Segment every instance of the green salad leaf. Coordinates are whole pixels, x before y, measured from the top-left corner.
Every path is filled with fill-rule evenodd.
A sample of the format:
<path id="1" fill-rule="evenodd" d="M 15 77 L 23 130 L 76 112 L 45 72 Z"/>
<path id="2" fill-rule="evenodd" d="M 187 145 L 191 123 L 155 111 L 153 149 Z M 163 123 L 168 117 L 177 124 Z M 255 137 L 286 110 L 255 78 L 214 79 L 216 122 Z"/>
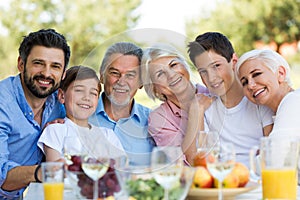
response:
<path id="1" fill-rule="evenodd" d="M 127 182 L 127 190 L 129 191 L 129 195 L 133 197 L 138 200 L 163 200 L 164 194 L 164 188 L 159 185 L 153 178 L 151 179 L 147 179 L 145 180 L 140 178 L 135 180 L 131 180 Z M 179 196 L 183 193 L 183 188 L 179 187 L 181 186 L 181 184 L 179 180 L 178 182 L 174 183 L 173 190 L 172 188 L 169 192 L 169 199 L 172 200 L 177 200 Z"/>

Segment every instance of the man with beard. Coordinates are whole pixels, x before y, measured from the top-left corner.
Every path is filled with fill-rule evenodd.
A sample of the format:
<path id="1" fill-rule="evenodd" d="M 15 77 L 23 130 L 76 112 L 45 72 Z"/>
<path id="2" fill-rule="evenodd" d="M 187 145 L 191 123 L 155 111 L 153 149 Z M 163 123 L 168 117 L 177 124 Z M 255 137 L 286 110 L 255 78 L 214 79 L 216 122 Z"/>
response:
<path id="1" fill-rule="evenodd" d="M 141 58 L 143 53 L 142 49 L 134 44 L 127 42 L 118 42 L 108 48 L 104 56 L 100 69 L 100 79 L 104 86 L 104 91 L 99 99 L 98 107 L 94 115 L 89 119 L 93 124 L 106 127 L 112 129 L 119 138 L 129 158 L 129 162 L 134 165 L 148 165 L 150 162 L 150 154 L 154 145 L 153 141 L 147 132 L 148 120 L 150 109 L 143 106 L 135 102 L 134 97 L 138 89 L 142 87 L 140 76 L 140 68 Z"/>
<path id="2" fill-rule="evenodd" d="M 39 165 L 43 158 L 43 154 L 37 146 L 37 142 L 43 128 L 46 123 L 55 119 L 64 117 L 65 114 L 62 106 L 58 101 L 55 92 L 64 76 L 66 67 L 68 64 L 70 56 L 70 49 L 66 41 L 64 36 L 51 29 L 43 29 L 36 32 L 33 32 L 24 38 L 19 47 L 19 54 L 17 66 L 20 73 L 13 77 L 8 77 L 0 82 L 1 93 L 0 94 L 0 175 L 0 199 L 22 199 L 22 194 L 25 188 L 32 182 L 40 182 L 41 172 Z"/>

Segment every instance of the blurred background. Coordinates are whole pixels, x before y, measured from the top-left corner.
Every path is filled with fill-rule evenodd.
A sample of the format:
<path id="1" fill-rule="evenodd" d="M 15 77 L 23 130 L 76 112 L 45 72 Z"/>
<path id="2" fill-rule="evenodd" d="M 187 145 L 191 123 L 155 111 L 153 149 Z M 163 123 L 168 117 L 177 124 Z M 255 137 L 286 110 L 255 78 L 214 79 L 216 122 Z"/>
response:
<path id="1" fill-rule="evenodd" d="M 0 2 L 0 80 L 18 73 L 16 66 L 18 53 L 18 46 L 24 35 L 42 28 L 53 28 L 66 36 L 71 48 L 71 58 L 69 66 L 83 64 L 91 67 L 98 71 L 104 52 L 108 46 L 117 41 L 132 41 L 144 48 L 156 42 L 168 42 L 179 48 L 186 57 L 186 45 L 198 35 L 208 31 L 220 31 L 231 40 L 238 55 L 255 48 L 270 48 L 278 52 L 286 58 L 291 66 L 292 70 L 291 74 L 294 88 L 300 88 L 300 0 L 204 0 L 83 0 L 7 0 Z M 137 100 L 146 106 L 153 107 L 158 103 L 148 99 L 143 90 L 138 93 Z M 199 80 L 198 74 L 195 73 L 195 80 Z"/>

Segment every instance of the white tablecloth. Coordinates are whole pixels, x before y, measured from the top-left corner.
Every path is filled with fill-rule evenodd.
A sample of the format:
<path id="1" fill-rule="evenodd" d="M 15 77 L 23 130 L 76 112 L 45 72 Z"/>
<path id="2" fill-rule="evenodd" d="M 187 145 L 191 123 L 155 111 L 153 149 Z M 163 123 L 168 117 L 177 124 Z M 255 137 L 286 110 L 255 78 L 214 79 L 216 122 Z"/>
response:
<path id="1" fill-rule="evenodd" d="M 31 183 L 29 186 L 28 191 L 24 198 L 24 200 L 42 200 L 44 199 L 43 194 L 43 188 L 41 183 Z M 258 187 L 258 188 L 243 194 L 236 196 L 236 200 L 261 200 L 262 198 L 262 192 L 261 187 Z M 64 200 L 78 200 L 73 192 L 69 189 L 65 189 L 64 194 Z M 300 200 L 300 188 L 298 185 L 298 198 L 296 198 Z"/>

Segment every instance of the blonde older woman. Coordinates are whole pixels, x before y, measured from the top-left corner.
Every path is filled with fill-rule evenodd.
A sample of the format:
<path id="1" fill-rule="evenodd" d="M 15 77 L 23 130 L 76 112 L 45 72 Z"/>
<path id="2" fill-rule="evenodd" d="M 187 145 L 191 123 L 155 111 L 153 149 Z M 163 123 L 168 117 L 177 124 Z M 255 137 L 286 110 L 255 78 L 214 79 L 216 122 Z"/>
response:
<path id="1" fill-rule="evenodd" d="M 242 55 L 236 65 L 236 72 L 243 87 L 244 94 L 246 95 L 249 100 L 256 104 L 267 106 L 275 112 L 274 121 L 274 126 L 270 136 L 275 136 L 282 133 L 287 134 L 291 133 L 293 136 L 300 135 L 300 119 L 299 115 L 300 111 L 300 90 L 294 90 L 291 86 L 290 73 L 290 69 L 289 65 L 283 57 L 277 53 L 271 50 L 252 50 Z"/>
<path id="2" fill-rule="evenodd" d="M 164 102 L 161 105 L 150 113 L 148 123 L 148 130 L 158 146 L 181 146 L 186 154 L 188 162 L 191 162 L 193 158 L 195 151 L 194 137 L 196 132 L 199 128 L 203 130 L 203 118 L 198 118 L 201 116 L 196 116 L 199 112 L 193 109 L 201 109 L 205 110 L 211 103 L 211 98 L 197 93 L 205 93 L 207 92 L 206 88 L 198 84 L 193 84 L 190 79 L 190 69 L 184 58 L 174 47 L 164 44 L 158 44 L 145 50 L 142 59 L 142 79 L 145 90 L 149 97 L 153 99 L 158 99 Z M 189 134 L 189 139 L 185 136 Z"/>

